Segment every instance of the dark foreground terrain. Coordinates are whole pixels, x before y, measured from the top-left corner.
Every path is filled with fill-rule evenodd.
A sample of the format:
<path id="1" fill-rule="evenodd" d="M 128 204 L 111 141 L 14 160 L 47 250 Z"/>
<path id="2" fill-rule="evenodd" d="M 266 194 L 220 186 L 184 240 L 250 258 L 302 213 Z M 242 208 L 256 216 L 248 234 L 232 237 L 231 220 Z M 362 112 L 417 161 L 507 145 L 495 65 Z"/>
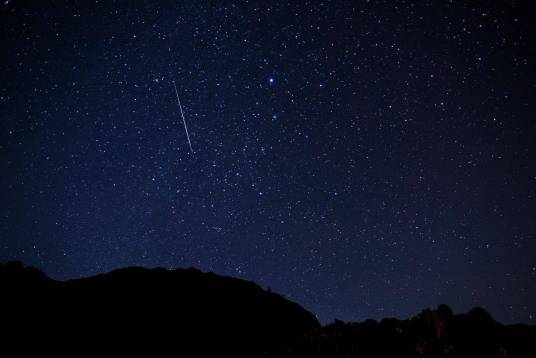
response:
<path id="1" fill-rule="evenodd" d="M 78 357 L 82 356 L 105 357 L 465 357 L 536 357 L 536 327 L 523 325 L 504 326 L 494 321 L 484 309 L 476 308 L 466 314 L 454 315 L 445 304 L 434 310 L 426 310 L 410 320 L 385 319 L 380 322 L 370 320 L 362 323 L 335 322 L 322 328 L 312 313 L 278 295 L 264 290 L 254 283 L 190 269 L 175 270 L 134 268 L 120 269 L 107 274 L 62 282 L 50 279 L 42 271 L 14 262 L 0 265 L 0 316 L 2 327 L 0 335 L 0 357 Z"/>

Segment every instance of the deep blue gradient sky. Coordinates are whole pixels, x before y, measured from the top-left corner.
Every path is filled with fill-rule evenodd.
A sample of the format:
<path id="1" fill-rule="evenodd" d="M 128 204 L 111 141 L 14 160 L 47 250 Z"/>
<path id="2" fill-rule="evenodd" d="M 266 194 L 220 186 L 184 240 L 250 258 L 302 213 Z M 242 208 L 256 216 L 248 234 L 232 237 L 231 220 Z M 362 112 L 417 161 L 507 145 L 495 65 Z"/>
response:
<path id="1" fill-rule="evenodd" d="M 305 306 L 326 323 L 333 319 L 358 320 L 391 316 L 406 318 L 429 306 L 447 302 L 457 313 L 481 304 L 503 323 L 536 321 L 536 83 L 535 28 L 532 9 L 513 1 L 134 1 L 2 1 L 0 19 L 0 261 L 17 260 L 42 268 L 52 277 L 64 280 L 133 265 L 196 268 L 255 281 Z M 195 153 L 191 155 L 173 88 L 175 78 Z"/>

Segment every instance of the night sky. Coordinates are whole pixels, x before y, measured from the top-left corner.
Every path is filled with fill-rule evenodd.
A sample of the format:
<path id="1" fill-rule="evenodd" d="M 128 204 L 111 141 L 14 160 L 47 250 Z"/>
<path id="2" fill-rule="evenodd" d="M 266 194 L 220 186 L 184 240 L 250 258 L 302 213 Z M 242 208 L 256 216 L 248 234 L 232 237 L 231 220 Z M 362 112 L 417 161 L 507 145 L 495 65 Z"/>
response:
<path id="1" fill-rule="evenodd" d="M 459 313 L 481 304 L 500 322 L 536 322 L 536 28 L 533 10 L 517 1 L 103 1 L 2 1 L 0 8 L 0 261 L 17 260 L 41 268 L 55 279 L 77 278 L 131 265 L 197 268 L 253 281 L 305 306 L 323 321 L 393 317 L 406 318 L 437 304 L 446 303 Z M 194 153 L 190 150 L 173 85 L 175 79 Z"/>

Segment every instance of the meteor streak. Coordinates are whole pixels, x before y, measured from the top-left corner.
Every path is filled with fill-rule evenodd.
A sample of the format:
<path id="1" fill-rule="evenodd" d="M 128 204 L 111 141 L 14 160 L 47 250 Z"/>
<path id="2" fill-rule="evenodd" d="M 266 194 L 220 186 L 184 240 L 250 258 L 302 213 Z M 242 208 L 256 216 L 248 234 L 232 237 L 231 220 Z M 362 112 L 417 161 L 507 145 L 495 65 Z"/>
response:
<path id="1" fill-rule="evenodd" d="M 182 107 L 179 96 L 177 88 L 174 79 L 173 82 L 174 88 L 176 95 L 183 123 L 187 138 L 190 150 L 192 154 L 194 154 L 194 150 L 193 150 L 186 122 Z"/>

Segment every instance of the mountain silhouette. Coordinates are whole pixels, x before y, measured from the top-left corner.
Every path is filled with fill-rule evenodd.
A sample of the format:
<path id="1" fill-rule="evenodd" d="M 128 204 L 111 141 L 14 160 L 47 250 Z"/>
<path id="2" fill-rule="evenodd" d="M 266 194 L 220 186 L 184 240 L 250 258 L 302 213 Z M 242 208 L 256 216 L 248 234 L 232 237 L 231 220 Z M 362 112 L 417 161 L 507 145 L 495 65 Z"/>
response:
<path id="1" fill-rule="evenodd" d="M 2 340 L 1 351 L 8 343 L 17 355 L 0 352 L 0 356 L 40 356 L 151 357 L 207 357 L 211 356 L 240 357 L 262 356 L 269 351 L 276 352 L 294 341 L 307 330 L 320 327 L 317 318 L 303 308 L 279 295 L 264 290 L 252 282 L 201 272 L 195 269 L 166 270 L 161 268 L 149 269 L 136 267 L 116 270 L 106 274 L 62 282 L 50 279 L 40 270 L 24 266 L 20 263 L 12 262 L 0 266 L 0 291 L 2 295 L 1 323 L 8 329 Z"/>
<path id="2" fill-rule="evenodd" d="M 86 278 L 64 281 L 53 280 L 37 268 L 25 267 L 19 262 L 0 263 L 0 315 L 4 333 L 0 333 L 0 357 L 56 357 L 308 357 L 536 357 L 536 327 L 524 325 L 505 326 L 497 322 L 482 308 L 475 308 L 466 314 L 456 315 L 444 304 L 436 310 L 426 310 L 410 320 L 385 319 L 379 322 L 371 320 L 360 323 L 345 323 L 339 320 L 322 328 L 315 316 L 296 304 L 251 282 L 202 272 L 196 269 L 126 268 Z"/>
<path id="3" fill-rule="evenodd" d="M 497 322 L 482 308 L 478 307 L 473 309 L 466 314 L 454 315 L 448 306 L 441 305 L 435 310 L 426 309 L 417 316 L 409 320 L 385 319 L 380 321 L 370 320 L 360 323 L 345 323 L 337 320 L 332 324 L 307 332 L 301 340 L 279 357 L 307 357 L 311 358 L 324 357 L 340 358 L 347 357 L 376 357 L 477 358 L 536 357 L 536 326 L 514 325 L 506 326 Z"/>

